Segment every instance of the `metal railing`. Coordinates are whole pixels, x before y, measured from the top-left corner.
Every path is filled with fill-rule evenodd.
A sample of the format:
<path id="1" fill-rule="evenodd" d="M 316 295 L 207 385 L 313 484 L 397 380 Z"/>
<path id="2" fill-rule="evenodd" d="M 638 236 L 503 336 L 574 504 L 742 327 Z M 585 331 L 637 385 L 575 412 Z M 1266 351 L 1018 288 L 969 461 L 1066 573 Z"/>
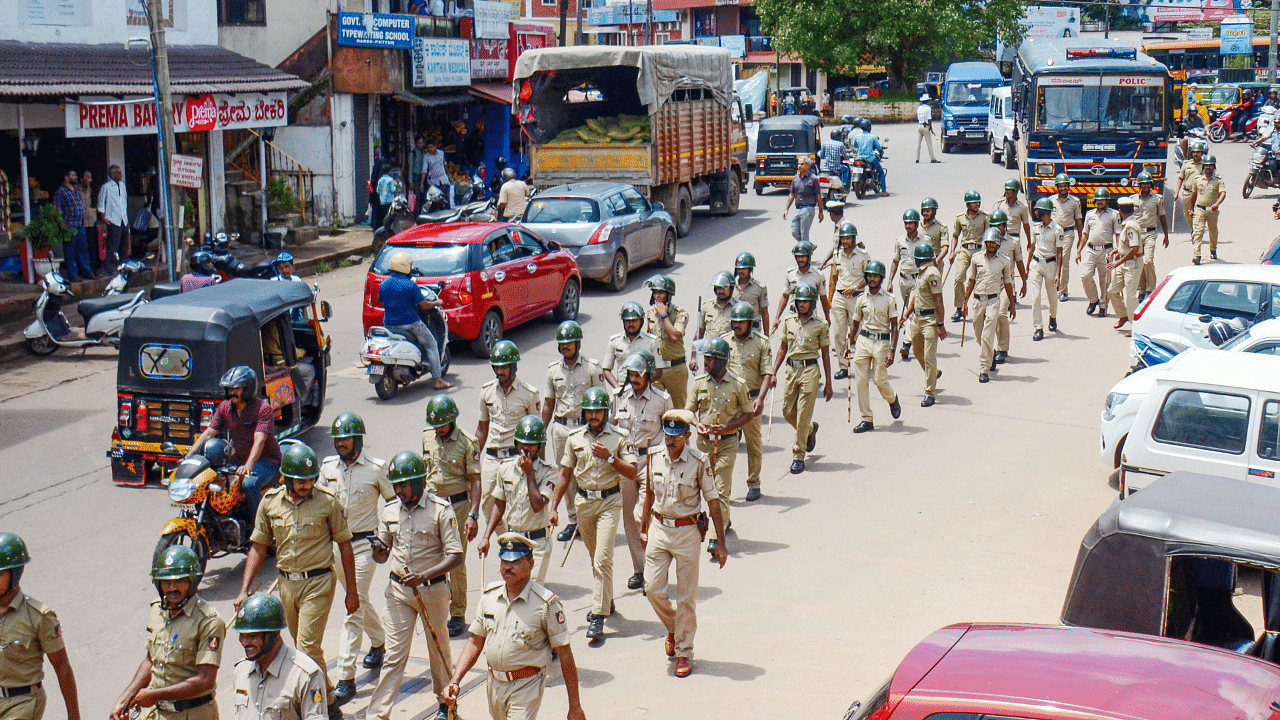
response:
<path id="1" fill-rule="evenodd" d="M 300 215 L 302 224 L 308 224 L 315 219 L 314 198 L 314 172 L 270 141 L 266 141 L 267 183 L 279 180 L 289 189 L 290 199 L 286 199 L 284 207 L 278 206 L 268 207 L 272 216 L 294 212 Z M 232 148 L 225 161 L 228 169 L 241 172 L 246 180 L 261 183 L 262 173 L 257 144 L 260 134 L 253 128 L 229 132 Z"/>

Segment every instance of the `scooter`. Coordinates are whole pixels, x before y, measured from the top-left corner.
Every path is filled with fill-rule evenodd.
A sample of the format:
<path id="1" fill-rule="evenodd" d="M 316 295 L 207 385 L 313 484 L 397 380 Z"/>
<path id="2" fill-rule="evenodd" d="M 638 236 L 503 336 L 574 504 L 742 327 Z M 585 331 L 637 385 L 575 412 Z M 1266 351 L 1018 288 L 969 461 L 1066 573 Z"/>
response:
<path id="1" fill-rule="evenodd" d="M 1225 109 L 1217 111 L 1210 109 L 1210 113 L 1213 120 L 1206 129 L 1206 133 L 1209 140 L 1215 143 L 1220 143 L 1228 139 L 1235 141 L 1256 139 L 1262 131 L 1263 118 L 1273 115 L 1261 113 L 1245 120 L 1242 131 L 1236 132 L 1232 131 L 1237 114 L 1242 112 L 1238 105 L 1232 105 Z"/>
<path id="2" fill-rule="evenodd" d="M 389 400 L 398 394 L 400 387 L 429 374 L 429 367 L 423 360 L 421 350 L 414 341 L 380 326 L 371 327 L 360 354 L 361 365 L 365 367 L 370 382 L 374 384 L 376 393 L 381 400 Z M 443 310 L 437 307 L 431 310 L 419 312 L 437 343 L 441 360 L 442 374 L 447 373 L 451 362 L 451 352 L 448 342 L 447 318 Z M 443 284 L 434 287 L 438 293 Z"/>
<path id="3" fill-rule="evenodd" d="M 848 194 L 841 177 L 840 173 L 822 172 L 819 175 L 819 184 L 823 199 L 827 201 L 834 200 L 842 200 L 846 198 Z"/>
<path id="4" fill-rule="evenodd" d="M 1136 360 L 1128 375 L 1142 369 L 1166 363 L 1183 351 L 1190 348 L 1190 345 L 1167 338 L 1155 338 L 1136 333 L 1132 334 L 1130 354 Z"/>
<path id="5" fill-rule="evenodd" d="M 417 219 L 418 224 L 437 224 L 441 223 L 474 221 L 479 222 L 493 222 L 496 218 L 496 198 L 469 203 L 455 208 L 420 214 Z"/>
<path id="6" fill-rule="evenodd" d="M 1277 178 L 1276 170 L 1278 161 L 1274 153 L 1264 146 L 1254 148 L 1248 175 L 1245 179 L 1242 191 L 1243 198 L 1249 198 L 1255 188 L 1266 188 L 1278 186 L 1280 182 Z"/>
<path id="7" fill-rule="evenodd" d="M 62 310 L 63 301 L 75 297 L 60 273 L 53 272 L 44 276 L 41 281 L 42 294 L 35 303 L 36 319 L 24 329 L 27 349 L 36 356 L 47 356 L 62 347 L 86 350 L 90 347 L 108 345 L 119 349 L 119 337 L 125 321 L 137 308 L 146 303 L 144 289 L 130 295 L 123 294 L 123 288 L 127 286 L 127 278 L 118 283 L 119 274 L 111 282 L 121 289 L 118 294 L 97 298 L 87 298 L 78 302 L 77 309 L 85 324 L 84 335 L 72 334 L 70 324 Z"/>
<path id="8" fill-rule="evenodd" d="M 396 195 L 388 207 L 383 224 L 374 231 L 373 251 L 375 256 L 389 238 L 412 226 L 410 218 L 408 199 L 405 195 Z M 438 191 L 433 187 L 431 191 L 439 195 Z"/>

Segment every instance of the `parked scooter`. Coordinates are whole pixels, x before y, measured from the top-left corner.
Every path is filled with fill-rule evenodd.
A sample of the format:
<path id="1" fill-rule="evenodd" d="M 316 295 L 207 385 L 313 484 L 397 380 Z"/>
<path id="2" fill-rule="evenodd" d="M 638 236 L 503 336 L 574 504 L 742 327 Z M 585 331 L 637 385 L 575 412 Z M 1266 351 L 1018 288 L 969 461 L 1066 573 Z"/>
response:
<path id="1" fill-rule="evenodd" d="M 482 200 L 457 207 L 429 213 L 420 213 L 417 219 L 418 224 L 437 224 L 441 223 L 473 221 L 480 222 L 492 222 L 496 220 L 496 198 L 487 200 Z"/>
<path id="2" fill-rule="evenodd" d="M 361 351 L 361 364 L 365 366 L 369 381 L 375 385 L 375 391 L 380 399 L 389 400 L 399 392 L 400 386 L 430 374 L 419 347 L 414 341 L 380 326 L 371 327 Z M 437 343 L 441 361 L 442 374 L 447 373 L 451 362 L 451 353 L 448 342 L 447 317 L 439 307 L 429 310 L 420 310 L 419 315 L 427 325 Z M 438 293 L 443 284 L 431 288 Z"/>
<path id="3" fill-rule="evenodd" d="M 409 210 L 408 198 L 404 195 L 396 195 L 388 207 L 384 222 L 374 233 L 373 252 L 375 256 L 381 249 L 387 239 L 412 226 Z M 440 194 L 433 187 L 430 191 Z"/>
<path id="4" fill-rule="evenodd" d="M 147 303 L 144 289 L 130 295 L 124 293 L 129 278 L 121 278 L 122 273 L 132 274 L 137 269 L 125 270 L 126 262 L 108 286 L 120 288 L 117 293 L 98 298 L 87 298 L 78 302 L 77 309 L 85 324 L 84 334 L 74 333 L 62 309 L 63 302 L 75 297 L 60 273 L 54 272 L 45 275 L 41 281 L 42 293 L 35 303 L 35 320 L 23 330 L 28 350 L 38 356 L 50 355 L 60 347 L 82 349 L 105 345 L 119 348 L 119 336 L 125 321 L 140 305 Z"/>

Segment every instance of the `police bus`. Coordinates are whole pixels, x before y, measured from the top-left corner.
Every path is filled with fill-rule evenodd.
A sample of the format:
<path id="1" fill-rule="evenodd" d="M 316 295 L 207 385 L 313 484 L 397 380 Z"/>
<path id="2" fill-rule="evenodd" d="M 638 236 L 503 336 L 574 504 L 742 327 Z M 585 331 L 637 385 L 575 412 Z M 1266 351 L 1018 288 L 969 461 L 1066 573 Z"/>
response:
<path id="1" fill-rule="evenodd" d="M 1073 180 L 1071 192 L 1090 206 L 1094 190 L 1104 186 L 1114 195 L 1137 193 L 1136 176 L 1146 170 L 1154 179 L 1154 190 L 1159 192 L 1164 181 L 1171 122 L 1172 80 L 1166 67 L 1134 48 L 1111 40 L 1078 37 L 1027 40 L 1020 48 L 1014 65 L 1012 86 L 1021 177 L 1029 202 L 1055 193 L 1054 177 L 1063 172 Z"/>

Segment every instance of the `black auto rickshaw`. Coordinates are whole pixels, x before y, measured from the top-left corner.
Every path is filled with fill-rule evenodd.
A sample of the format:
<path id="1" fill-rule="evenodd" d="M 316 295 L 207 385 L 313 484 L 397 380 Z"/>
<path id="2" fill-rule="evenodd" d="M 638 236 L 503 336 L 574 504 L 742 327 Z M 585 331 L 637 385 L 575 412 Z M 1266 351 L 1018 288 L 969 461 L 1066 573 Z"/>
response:
<path id="1" fill-rule="evenodd" d="M 239 279 L 145 303 L 127 320 L 122 331 L 117 376 L 118 423 L 113 430 L 110 452 L 113 482 L 141 486 L 149 479 L 156 480 L 180 461 L 195 438 L 203 432 L 224 395 L 218 381 L 228 368 L 246 364 L 261 373 L 262 391 L 274 409 L 277 438 L 295 437 L 315 425 L 323 408 L 330 355 L 330 340 L 320 324 L 331 315 L 328 302 L 316 302 L 312 287 L 302 282 Z M 313 367 L 315 384 L 305 394 L 298 390 Z"/>
<path id="2" fill-rule="evenodd" d="M 756 148 L 756 173 L 754 179 L 754 188 L 757 195 L 761 195 L 766 187 L 788 186 L 796 172 L 799 157 L 806 156 L 815 164 L 820 146 L 819 135 L 822 126 L 816 117 L 800 115 L 765 118 L 759 123 Z"/>
<path id="3" fill-rule="evenodd" d="M 1280 663 L 1280 526 L 1276 520 L 1280 488 L 1244 481 L 1179 471 L 1169 474 L 1123 501 L 1116 501 L 1095 523 L 1082 540 L 1061 616 L 1062 624 L 1170 637 L 1228 649 Z"/>

